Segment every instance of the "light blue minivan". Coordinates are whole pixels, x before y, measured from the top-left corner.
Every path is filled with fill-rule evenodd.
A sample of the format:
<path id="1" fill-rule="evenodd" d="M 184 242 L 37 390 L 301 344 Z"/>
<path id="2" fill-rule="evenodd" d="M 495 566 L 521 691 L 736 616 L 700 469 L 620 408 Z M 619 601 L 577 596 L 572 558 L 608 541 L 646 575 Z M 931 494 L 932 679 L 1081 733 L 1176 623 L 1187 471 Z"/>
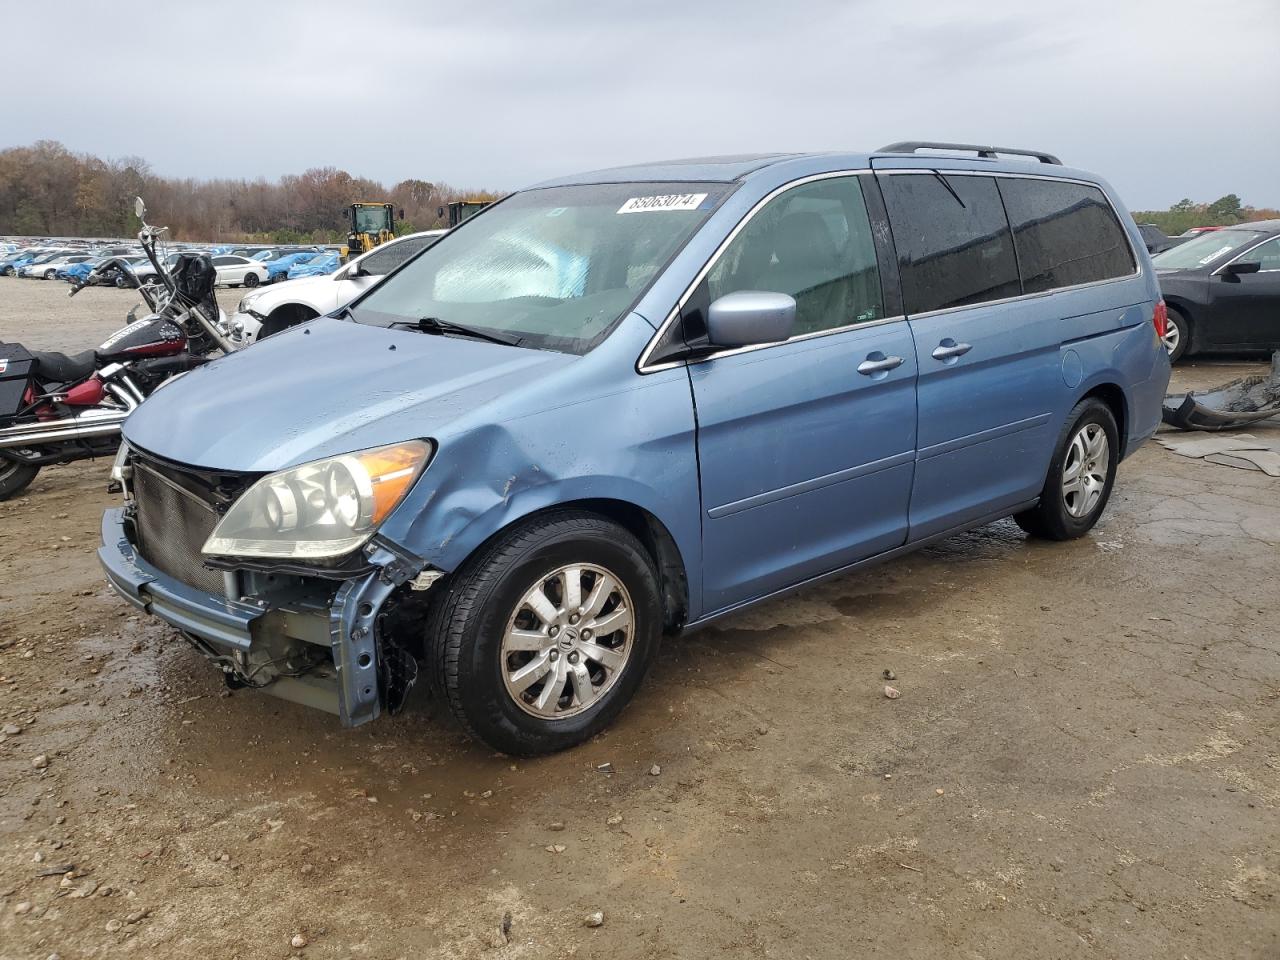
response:
<path id="1" fill-rule="evenodd" d="M 327 709 L 352 726 L 399 708 L 422 669 L 470 732 L 509 754 L 547 753 L 582 741 L 611 721 L 635 693 L 664 633 L 705 624 L 759 601 L 1009 515 L 1030 534 L 1060 540 L 1086 534 L 1106 506 L 1120 462 L 1155 432 L 1170 372 L 1159 289 L 1137 229 L 1108 184 L 1042 153 L 954 144 L 898 143 L 875 153 L 717 157 L 606 170 L 543 183 L 493 204 L 383 279 L 348 307 L 190 372 L 161 389 L 129 418 L 114 472 L 127 501 L 104 516 L 101 563 L 123 597 L 176 627 L 236 685 Z"/>

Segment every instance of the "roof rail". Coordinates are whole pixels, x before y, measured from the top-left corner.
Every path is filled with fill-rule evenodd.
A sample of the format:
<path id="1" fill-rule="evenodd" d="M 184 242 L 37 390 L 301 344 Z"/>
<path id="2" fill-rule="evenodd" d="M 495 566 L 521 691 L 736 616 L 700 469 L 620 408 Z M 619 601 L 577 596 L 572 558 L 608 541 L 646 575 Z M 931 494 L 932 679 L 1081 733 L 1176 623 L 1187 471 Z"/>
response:
<path id="1" fill-rule="evenodd" d="M 922 149 L 931 149 L 953 151 L 976 152 L 981 159 L 997 159 L 997 154 L 1032 157 L 1043 163 L 1057 165 L 1061 165 L 1061 161 L 1055 156 L 1046 152 L 1013 148 L 958 143 L 923 141 L 904 141 L 893 143 L 881 148 L 876 153 L 915 153 Z"/>

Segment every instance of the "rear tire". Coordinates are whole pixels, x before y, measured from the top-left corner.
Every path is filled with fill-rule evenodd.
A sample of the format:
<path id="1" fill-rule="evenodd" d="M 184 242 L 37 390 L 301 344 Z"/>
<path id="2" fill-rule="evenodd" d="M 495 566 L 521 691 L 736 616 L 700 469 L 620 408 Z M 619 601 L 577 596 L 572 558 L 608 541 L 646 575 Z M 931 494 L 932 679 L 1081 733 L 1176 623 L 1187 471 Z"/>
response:
<path id="1" fill-rule="evenodd" d="M 1113 488 L 1120 453 L 1118 429 L 1110 408 L 1097 397 L 1089 397 L 1081 401 L 1073 408 L 1059 437 L 1037 506 L 1012 517 L 1020 528 L 1034 537 L 1062 541 L 1081 537 L 1095 525 L 1106 506 Z"/>
<path id="2" fill-rule="evenodd" d="M 1168 322 L 1164 343 L 1169 355 L 1170 363 L 1176 363 L 1188 352 L 1192 342 L 1192 327 L 1189 319 L 1175 307 L 1167 307 Z"/>
<path id="3" fill-rule="evenodd" d="M 260 278 L 254 273 L 250 273 L 245 275 L 243 282 L 243 285 L 248 288 L 252 288 L 258 286 L 260 282 Z"/>
<path id="4" fill-rule="evenodd" d="M 632 698 L 657 650 L 662 626 L 660 594 L 652 558 L 629 531 L 595 514 L 573 510 L 560 510 L 536 517 L 495 538 L 445 581 L 428 618 L 427 656 L 437 689 L 445 695 L 456 718 L 476 737 L 503 753 L 526 756 L 552 753 L 579 744 L 607 726 Z"/>
<path id="5" fill-rule="evenodd" d="M 28 487 L 38 474 L 40 469 L 38 465 L 23 464 L 10 460 L 0 459 L 0 501 L 6 501 L 19 494 Z"/>

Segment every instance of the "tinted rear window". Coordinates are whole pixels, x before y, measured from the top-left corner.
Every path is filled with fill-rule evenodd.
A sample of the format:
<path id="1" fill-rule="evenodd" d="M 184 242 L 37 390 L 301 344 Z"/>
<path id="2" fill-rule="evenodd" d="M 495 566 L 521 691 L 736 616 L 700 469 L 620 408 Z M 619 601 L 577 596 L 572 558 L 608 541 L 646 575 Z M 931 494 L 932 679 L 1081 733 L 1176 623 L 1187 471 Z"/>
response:
<path id="1" fill-rule="evenodd" d="M 1102 190 L 1090 185 L 1048 180 L 1002 178 L 997 181 L 1014 233 L 1014 240 L 1025 292 L 1036 293 L 1058 288 L 1127 276 L 1135 272 L 1136 266 L 1128 240 Z"/>
<path id="2" fill-rule="evenodd" d="M 895 175 L 880 178 L 898 257 L 906 312 L 914 314 L 1017 296 L 1022 292 L 1010 229 L 996 185 L 991 177 L 951 176 L 931 173 Z"/>

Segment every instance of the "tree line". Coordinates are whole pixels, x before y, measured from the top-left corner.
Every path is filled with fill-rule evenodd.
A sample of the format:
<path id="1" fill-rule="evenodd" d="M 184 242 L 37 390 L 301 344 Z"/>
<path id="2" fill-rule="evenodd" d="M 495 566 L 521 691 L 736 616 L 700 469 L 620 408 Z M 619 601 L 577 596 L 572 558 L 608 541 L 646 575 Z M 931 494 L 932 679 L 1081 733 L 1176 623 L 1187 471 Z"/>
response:
<path id="1" fill-rule="evenodd" d="M 31 145 L 0 150 L 0 235 L 114 237 L 131 236 L 139 227 L 133 215 L 133 197 L 143 196 L 157 223 L 168 225 L 174 240 L 292 243 L 340 241 L 347 233 L 342 211 L 355 200 L 385 200 L 404 212 L 404 220 L 396 225 L 398 234 L 444 226 L 438 210 L 452 201 L 462 199 L 496 199 L 500 194 L 483 190 L 468 191 L 419 179 L 407 179 L 390 186 L 331 167 L 314 168 L 270 182 L 266 178 L 201 180 L 158 176 L 141 157 L 103 159 L 90 154 L 72 152 L 56 141 L 42 140 Z M 1225 225 L 1280 217 L 1280 210 L 1245 206 L 1236 194 L 1229 194 L 1207 204 L 1184 199 L 1163 211 L 1134 211 L 1135 221 L 1155 224 L 1172 236 L 1196 226 Z"/>
<path id="2" fill-rule="evenodd" d="M 496 199 L 500 194 L 483 190 L 468 191 L 419 179 L 406 179 L 390 187 L 331 167 L 315 168 L 271 182 L 265 178 L 200 180 L 159 176 L 139 156 L 108 159 L 71 151 L 56 141 L 42 140 L 31 145 L 0 150 L 0 236 L 123 237 L 136 233 L 139 224 L 133 214 L 134 196 L 143 196 L 154 222 L 168 226 L 173 240 L 292 243 L 337 241 L 346 236 L 345 207 L 357 200 L 390 202 L 405 214 L 396 231 L 405 233 L 444 225 L 437 210 L 458 199 Z"/>
<path id="3" fill-rule="evenodd" d="M 1154 223 L 1168 235 L 1175 236 L 1183 233 L 1190 228 L 1202 226 L 1228 226 L 1249 222 L 1280 218 L 1280 210 L 1243 205 L 1240 197 L 1232 193 L 1210 203 L 1199 203 L 1185 198 L 1164 211 L 1133 211 L 1133 218 L 1140 223 Z"/>

